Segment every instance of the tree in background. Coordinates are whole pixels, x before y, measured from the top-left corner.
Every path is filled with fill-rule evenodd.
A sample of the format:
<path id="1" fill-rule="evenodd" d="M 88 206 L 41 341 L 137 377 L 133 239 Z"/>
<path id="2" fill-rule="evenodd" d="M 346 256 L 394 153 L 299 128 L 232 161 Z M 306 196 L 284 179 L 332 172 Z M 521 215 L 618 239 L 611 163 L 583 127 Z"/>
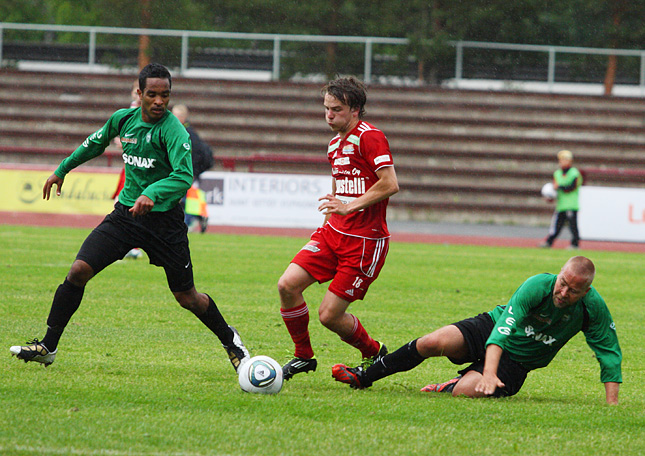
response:
<path id="1" fill-rule="evenodd" d="M 624 0 L 566 0 L 558 4 L 558 21 L 561 29 L 566 30 L 559 43 L 550 43 L 563 45 L 592 47 L 610 49 L 642 49 L 645 42 L 645 28 L 642 21 L 645 16 L 645 1 L 641 0 L 632 1 Z M 617 77 L 619 58 L 615 55 L 611 55 L 606 58 L 604 77 L 605 95 L 611 95 Z M 633 73 L 639 73 L 639 63 L 635 58 L 630 60 L 622 60 L 625 67 L 630 66 Z"/>
<path id="2" fill-rule="evenodd" d="M 49 0 L 45 2 L 37 0 L 23 0 L 9 6 L 4 2 L 0 2 L 0 17 L 9 22 L 15 22 L 72 25 L 125 27 L 134 28 L 166 29 L 170 28 L 204 30 L 207 26 L 203 19 L 203 5 L 193 0 L 175 0 L 171 3 L 147 0 Z M 148 35 L 141 35 L 138 44 L 138 67 L 144 66 L 154 57 L 153 40 Z M 70 33 L 58 33 L 55 38 L 62 43 L 75 43 L 86 39 L 85 35 Z M 117 40 L 126 41 L 128 37 L 111 37 Z M 161 48 L 165 47 L 162 43 Z"/>
<path id="3" fill-rule="evenodd" d="M 138 60 L 138 66 L 140 70 L 150 63 L 151 59 L 150 39 L 149 35 L 139 35 Z M 141 28 L 148 29 L 151 27 L 152 20 L 152 16 L 150 8 L 150 0 L 141 0 L 140 5 Z"/>
<path id="4" fill-rule="evenodd" d="M 4 21 L 15 22 L 219 31 L 354 36 L 408 37 L 411 44 L 407 49 L 386 52 L 400 52 L 399 66 L 415 60 L 417 77 L 421 81 L 435 83 L 440 80 L 439 71 L 451 63 L 454 52 L 447 42 L 451 40 L 466 40 L 510 43 L 639 49 L 645 41 L 645 28 L 642 21 L 645 14 L 645 0 L 563 0 L 556 2 L 549 0 L 470 0 L 466 1 L 424 0 L 177 0 L 170 2 L 138 0 L 22 0 L 18 2 L 0 2 L 0 16 Z M 293 45 L 294 56 L 320 59 L 320 66 L 328 76 L 361 67 L 353 64 L 357 59 L 347 46 L 333 43 L 324 45 Z M 140 57 L 155 58 L 155 52 L 163 52 L 164 61 L 179 58 L 180 51 L 175 43 L 161 37 L 151 37 L 150 43 L 140 43 Z M 607 59 L 604 75 L 606 90 L 609 94 L 624 61 L 614 56 Z M 518 64 L 537 65 L 525 56 L 523 61 L 507 60 L 509 68 Z M 576 62 L 572 57 L 571 66 L 578 65 L 580 73 L 588 72 L 589 65 Z M 72 43 L 80 38 L 71 35 L 62 38 Z M 237 42 L 233 46 L 247 46 Z"/>
<path id="5" fill-rule="evenodd" d="M 439 82 L 438 73 L 439 63 L 450 57 L 446 54 L 452 52 L 447 42 L 451 37 L 449 14 L 450 7 L 445 5 L 450 2 L 438 0 L 427 1 L 423 0 L 412 0 L 406 4 L 405 16 L 408 27 L 407 37 L 410 43 L 406 52 L 402 54 L 402 59 L 409 59 L 412 55 L 417 63 L 417 80 L 421 83 L 428 81 L 435 84 Z"/>
<path id="6" fill-rule="evenodd" d="M 412 50 L 419 62 L 419 79 L 427 78 L 434 83 L 433 72 L 436 68 L 436 62 L 446 57 L 445 43 L 450 40 L 469 40 L 474 41 L 609 48 L 640 49 L 645 41 L 645 28 L 642 21 L 645 16 L 645 1 L 611 0 L 564 0 L 557 2 L 546 0 L 473 0 L 462 2 L 411 0 L 402 4 L 404 33 L 410 39 Z M 616 77 L 618 58 L 614 54 L 607 59 L 604 81 L 606 94 L 610 96 Z M 536 66 L 537 62 L 529 60 L 529 64 Z"/>

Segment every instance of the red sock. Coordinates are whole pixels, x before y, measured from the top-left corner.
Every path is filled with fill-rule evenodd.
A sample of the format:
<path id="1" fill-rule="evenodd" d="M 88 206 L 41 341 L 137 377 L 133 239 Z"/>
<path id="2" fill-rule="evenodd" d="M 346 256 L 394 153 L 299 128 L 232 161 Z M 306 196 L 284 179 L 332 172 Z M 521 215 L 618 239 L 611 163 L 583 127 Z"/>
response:
<path id="1" fill-rule="evenodd" d="M 351 315 L 354 319 L 355 323 L 353 333 L 347 338 L 342 340 L 352 346 L 360 350 L 363 358 L 369 358 L 374 356 L 379 352 L 380 345 L 377 341 L 370 337 L 356 316 Z"/>
<path id="2" fill-rule="evenodd" d="M 290 309 L 281 309 L 280 312 L 290 335 L 295 345 L 295 352 L 293 356 L 306 359 L 311 359 L 314 355 L 310 340 L 308 328 L 309 318 L 309 313 L 307 305 L 304 301 L 302 304 Z"/>

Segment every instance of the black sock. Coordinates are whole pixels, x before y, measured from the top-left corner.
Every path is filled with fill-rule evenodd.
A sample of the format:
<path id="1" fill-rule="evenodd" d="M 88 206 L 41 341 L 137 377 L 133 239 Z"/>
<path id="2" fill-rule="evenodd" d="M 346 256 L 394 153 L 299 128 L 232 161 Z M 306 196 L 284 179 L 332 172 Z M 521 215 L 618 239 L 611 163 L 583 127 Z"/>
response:
<path id="1" fill-rule="evenodd" d="M 78 287 L 74 285 L 66 279 L 57 289 L 55 293 L 49 315 L 47 321 L 48 328 L 45 336 L 42 341 L 43 345 L 51 352 L 56 350 L 59 340 L 71 318 L 80 305 L 84 292 L 84 287 Z"/>
<path id="2" fill-rule="evenodd" d="M 210 296 L 207 295 L 209 299 L 209 305 L 206 312 L 198 317 L 202 323 L 210 329 L 219 339 L 223 345 L 230 345 L 233 341 L 234 334 L 221 314 L 215 303 Z"/>
<path id="3" fill-rule="evenodd" d="M 361 379 L 361 383 L 365 386 L 371 386 L 372 383 L 385 377 L 396 373 L 410 370 L 420 364 L 426 359 L 421 356 L 417 350 L 416 346 L 417 338 L 397 350 L 385 356 L 368 368 L 364 373 Z"/>

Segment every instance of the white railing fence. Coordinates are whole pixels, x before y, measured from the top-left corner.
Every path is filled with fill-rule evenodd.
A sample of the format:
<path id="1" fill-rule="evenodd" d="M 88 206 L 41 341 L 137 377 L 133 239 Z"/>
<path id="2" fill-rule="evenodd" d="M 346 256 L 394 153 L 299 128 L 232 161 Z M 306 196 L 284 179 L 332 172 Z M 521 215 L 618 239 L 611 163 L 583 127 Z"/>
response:
<path id="1" fill-rule="evenodd" d="M 8 65 L 7 59 L 3 59 L 3 49 L 5 45 L 5 31 L 11 30 L 52 33 L 76 33 L 87 34 L 87 66 L 92 67 L 97 65 L 97 36 L 105 35 L 155 36 L 173 38 L 179 40 L 180 55 L 178 71 L 182 74 L 199 67 L 189 65 L 191 54 L 190 41 L 208 39 L 230 40 L 252 42 L 264 42 L 267 48 L 271 47 L 271 61 L 270 80 L 280 80 L 285 51 L 285 43 L 352 44 L 362 47 L 363 65 L 363 78 L 368 84 L 374 79 L 375 46 L 381 46 L 381 50 L 389 46 L 407 46 L 410 40 L 402 38 L 335 36 L 215 32 L 179 30 L 58 25 L 12 23 L 0 22 L 0 67 Z M 589 56 L 614 56 L 634 58 L 640 61 L 637 79 L 632 83 L 639 88 L 641 93 L 645 95 L 645 50 L 609 49 L 492 43 L 465 41 L 448 42 L 455 49 L 454 74 L 453 79 L 457 84 L 467 79 L 464 75 L 464 51 L 468 49 L 474 50 L 501 51 L 544 54 L 548 60 L 545 82 L 551 90 L 556 82 L 556 66 L 558 57 L 568 54 L 581 54 Z"/>

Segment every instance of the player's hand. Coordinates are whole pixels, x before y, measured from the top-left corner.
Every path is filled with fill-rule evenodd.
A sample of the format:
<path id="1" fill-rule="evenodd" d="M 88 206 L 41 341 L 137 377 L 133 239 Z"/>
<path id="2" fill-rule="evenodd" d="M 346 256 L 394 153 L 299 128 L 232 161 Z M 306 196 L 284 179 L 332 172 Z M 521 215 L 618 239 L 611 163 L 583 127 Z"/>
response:
<path id="1" fill-rule="evenodd" d="M 128 210 L 133 216 L 137 216 L 144 215 L 150 212 L 154 206 L 154 202 L 151 199 L 144 195 L 141 195 L 136 201 L 133 207 Z"/>
<path id="2" fill-rule="evenodd" d="M 64 180 L 56 175 L 57 174 L 52 174 L 46 181 L 43 188 L 43 199 L 48 200 L 50 199 L 51 190 L 54 184 L 57 186 L 56 195 L 59 196 L 61 195 L 61 191 Z"/>
<path id="3" fill-rule="evenodd" d="M 349 205 L 343 203 L 341 200 L 330 194 L 328 194 L 318 199 L 321 201 L 325 201 L 319 206 L 318 210 L 326 215 L 334 213 L 340 215 L 346 215 L 351 212 L 347 206 Z"/>
<path id="4" fill-rule="evenodd" d="M 495 375 L 483 375 L 481 379 L 475 387 L 475 392 L 480 393 L 486 396 L 489 396 L 495 393 L 496 389 L 505 387 L 505 384 Z"/>

